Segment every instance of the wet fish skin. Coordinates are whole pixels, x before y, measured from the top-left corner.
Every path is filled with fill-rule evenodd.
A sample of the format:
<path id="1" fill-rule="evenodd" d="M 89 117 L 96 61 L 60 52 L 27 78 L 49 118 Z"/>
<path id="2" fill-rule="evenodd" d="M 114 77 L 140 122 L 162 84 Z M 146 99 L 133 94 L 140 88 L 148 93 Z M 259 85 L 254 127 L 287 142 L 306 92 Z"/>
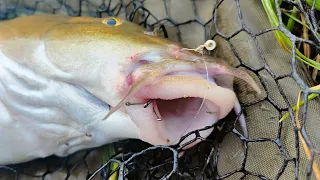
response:
<path id="1" fill-rule="evenodd" d="M 249 83 L 259 93 L 259 88 L 248 74 L 230 66 L 222 60 L 188 51 L 181 51 L 182 45 L 170 41 L 164 38 L 148 35 L 143 28 L 132 23 L 112 17 L 104 19 L 85 17 L 70 17 L 54 15 L 36 15 L 0 22 L 0 112 L 2 116 L 0 120 L 0 164 L 9 164 L 23 162 L 52 155 L 65 156 L 82 149 L 95 147 L 123 139 L 132 138 L 140 139 L 154 145 L 171 145 L 177 143 L 180 137 L 189 132 L 215 123 L 222 118 L 236 106 L 239 111 L 239 104 L 232 88 L 233 76 L 241 78 Z M 139 106 L 126 106 L 120 102 L 144 103 L 151 99 L 159 99 L 147 107 Z M 157 121 L 158 116 L 154 113 L 154 109 L 158 110 L 163 120 Z M 203 137 L 207 137 L 212 130 L 200 132 Z M 114 26 L 107 23 L 110 19 L 117 22 Z M 197 119 L 192 118 L 201 106 Z M 192 97 L 185 101 L 180 99 L 185 96 Z M 203 105 L 201 98 L 207 95 Z M 179 105 L 178 109 L 170 104 Z M 108 115 L 107 119 L 101 120 Z"/>

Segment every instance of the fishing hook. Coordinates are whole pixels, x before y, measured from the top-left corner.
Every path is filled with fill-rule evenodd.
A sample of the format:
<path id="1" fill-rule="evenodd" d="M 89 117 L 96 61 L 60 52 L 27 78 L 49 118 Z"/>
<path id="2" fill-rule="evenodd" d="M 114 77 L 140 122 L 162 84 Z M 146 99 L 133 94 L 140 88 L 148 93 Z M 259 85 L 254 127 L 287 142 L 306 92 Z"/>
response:
<path id="1" fill-rule="evenodd" d="M 127 101 L 126 106 L 137 105 L 142 105 L 143 104 L 143 107 L 146 108 L 152 103 L 153 99 L 151 99 L 145 103 L 133 103 L 128 102 Z M 153 106 L 153 111 L 157 118 L 157 121 L 162 121 L 162 120 L 158 115 L 155 110 Z"/>
<path id="2" fill-rule="evenodd" d="M 140 105 L 143 104 L 144 109 L 145 108 L 149 106 L 152 102 L 154 100 L 151 99 L 145 103 L 132 103 L 128 102 L 127 101 L 126 106 L 136 105 Z"/>

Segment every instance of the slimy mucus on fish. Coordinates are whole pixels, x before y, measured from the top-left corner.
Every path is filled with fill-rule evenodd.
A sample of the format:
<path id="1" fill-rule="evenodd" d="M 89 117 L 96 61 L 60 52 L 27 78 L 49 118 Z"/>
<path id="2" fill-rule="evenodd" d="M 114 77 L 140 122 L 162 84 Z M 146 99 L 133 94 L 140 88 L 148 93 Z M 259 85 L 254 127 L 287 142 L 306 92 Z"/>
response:
<path id="1" fill-rule="evenodd" d="M 222 60 L 190 51 L 183 51 L 183 46 L 170 40 L 145 33 L 145 29 L 133 23 L 113 17 L 103 19 L 86 17 L 70 17 L 55 15 L 33 15 L 0 22 L 0 29 L 0 165 L 18 163 L 52 155 L 65 156 L 83 149 L 96 147 L 124 139 L 132 138 L 141 140 L 154 145 L 172 145 L 177 143 L 179 138 L 192 131 L 214 124 L 224 117 L 234 108 L 237 112 L 241 107 L 232 88 L 233 77 L 239 78 L 247 82 L 255 90 L 259 93 L 260 89 L 251 77 L 245 72 L 232 67 Z M 199 132 L 205 139 L 213 129 Z M 127 106 L 128 102 L 132 104 L 141 103 L 141 105 L 131 105 Z M 197 142 L 185 148 L 192 147 Z M 191 137 L 184 140 L 189 141 Z"/>

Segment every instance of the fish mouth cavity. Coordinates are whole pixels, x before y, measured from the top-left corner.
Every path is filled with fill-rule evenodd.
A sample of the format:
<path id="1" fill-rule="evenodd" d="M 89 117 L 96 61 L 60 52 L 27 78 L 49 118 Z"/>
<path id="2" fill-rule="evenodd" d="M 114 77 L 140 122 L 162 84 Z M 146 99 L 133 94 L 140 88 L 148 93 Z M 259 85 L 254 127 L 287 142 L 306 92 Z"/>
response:
<path id="1" fill-rule="evenodd" d="M 226 116 L 231 110 L 235 103 L 235 97 L 234 92 L 229 89 L 217 86 L 213 78 L 197 72 L 175 72 L 157 78 L 151 83 L 145 86 L 136 94 L 134 99 L 141 102 L 149 102 L 143 106 L 131 108 L 132 107 L 127 107 L 127 112 L 135 123 L 140 131 L 139 134 L 141 139 L 151 144 L 158 145 L 173 145 L 179 142 L 179 139 L 190 132 L 215 124 L 218 120 Z M 213 129 L 208 129 L 208 130 L 200 132 L 200 135 L 205 138 L 211 133 Z M 195 138 L 195 134 L 186 138 L 182 143 L 187 142 Z M 223 108 L 220 107 L 223 103 Z"/>

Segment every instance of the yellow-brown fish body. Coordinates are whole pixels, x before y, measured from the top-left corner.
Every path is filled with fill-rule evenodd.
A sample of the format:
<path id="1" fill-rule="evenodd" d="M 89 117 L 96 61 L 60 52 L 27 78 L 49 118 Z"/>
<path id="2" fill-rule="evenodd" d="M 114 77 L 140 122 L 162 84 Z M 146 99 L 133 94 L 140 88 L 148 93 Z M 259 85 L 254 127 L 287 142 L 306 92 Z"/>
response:
<path id="1" fill-rule="evenodd" d="M 191 131 L 216 123 L 220 119 L 224 117 L 235 107 L 239 107 L 236 96 L 232 90 L 232 75 L 239 77 L 248 82 L 256 91 L 260 90 L 248 74 L 229 66 L 220 60 L 183 50 L 181 45 L 162 38 L 150 35 L 141 27 L 132 23 L 112 17 L 104 19 L 84 17 L 71 17 L 51 15 L 43 16 L 29 16 L 0 23 L 0 112 L 2 116 L 0 120 L 0 164 L 8 164 L 22 162 L 51 155 L 65 156 L 81 149 L 96 147 L 119 140 L 129 138 L 136 138 L 155 145 L 171 145 L 177 143 L 180 137 Z M 210 134 L 211 130 L 200 132 L 205 137 Z M 222 75 L 215 82 L 215 75 Z M 226 77 L 225 82 L 220 80 Z"/>

